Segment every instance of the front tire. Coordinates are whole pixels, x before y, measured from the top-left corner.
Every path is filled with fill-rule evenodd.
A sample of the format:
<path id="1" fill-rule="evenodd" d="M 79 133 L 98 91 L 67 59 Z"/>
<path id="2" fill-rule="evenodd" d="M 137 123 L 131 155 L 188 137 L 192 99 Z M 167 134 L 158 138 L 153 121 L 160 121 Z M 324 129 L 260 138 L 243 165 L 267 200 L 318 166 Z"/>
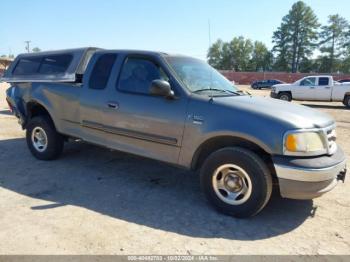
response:
<path id="1" fill-rule="evenodd" d="M 28 147 L 33 155 L 35 157 L 40 160 L 51 160 L 55 159 L 59 157 L 63 150 L 64 140 L 63 136 L 58 133 L 55 128 L 50 118 L 46 116 L 39 116 L 31 119 L 28 124 L 26 132 L 26 139 Z"/>
<path id="2" fill-rule="evenodd" d="M 346 96 L 344 99 L 344 100 L 343 104 L 348 108 L 350 108 L 350 96 Z"/>
<path id="3" fill-rule="evenodd" d="M 278 99 L 286 101 L 289 101 L 289 103 L 292 99 L 292 97 L 290 93 L 286 92 L 282 92 L 278 94 Z"/>
<path id="4" fill-rule="evenodd" d="M 266 165 L 256 154 L 249 150 L 237 147 L 220 149 L 212 154 L 205 160 L 200 172 L 201 187 L 208 201 L 219 211 L 225 214 L 239 218 L 245 218 L 253 216 L 262 210 L 270 198 L 272 190 L 272 180 L 270 172 Z"/>

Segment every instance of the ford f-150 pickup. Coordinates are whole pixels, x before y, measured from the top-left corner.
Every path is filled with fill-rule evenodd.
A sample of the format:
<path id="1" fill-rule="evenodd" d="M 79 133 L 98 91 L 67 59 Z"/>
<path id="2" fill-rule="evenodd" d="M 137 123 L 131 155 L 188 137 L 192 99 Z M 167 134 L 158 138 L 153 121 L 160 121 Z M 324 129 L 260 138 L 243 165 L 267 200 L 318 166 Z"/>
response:
<path id="1" fill-rule="evenodd" d="M 201 187 L 210 203 L 220 211 L 236 217 L 248 217 L 257 214 L 268 203 L 274 184 L 282 197 L 297 199 L 313 199 L 334 188 L 339 180 L 344 180 L 346 172 L 346 158 L 342 150 L 336 143 L 335 121 L 327 115 L 313 109 L 269 98 L 255 97 L 240 91 L 220 74 L 203 61 L 189 57 L 149 51 L 107 50 L 92 48 L 75 49 L 19 55 L 5 73 L 3 80 L 11 84 L 7 92 L 8 105 L 26 133 L 26 139 L 30 152 L 39 160 L 51 160 L 57 158 L 63 150 L 64 143 L 76 138 L 113 149 L 170 163 L 188 169 L 199 171 Z"/>
<path id="2" fill-rule="evenodd" d="M 325 101 L 338 102 L 342 102 L 346 107 L 350 108 L 350 83 L 341 83 L 334 81 L 332 76 L 309 76 L 299 80 L 292 84 L 278 84 L 273 86 L 271 90 L 271 97 L 278 98 L 282 100 L 291 101 L 292 99 L 296 100 Z"/>

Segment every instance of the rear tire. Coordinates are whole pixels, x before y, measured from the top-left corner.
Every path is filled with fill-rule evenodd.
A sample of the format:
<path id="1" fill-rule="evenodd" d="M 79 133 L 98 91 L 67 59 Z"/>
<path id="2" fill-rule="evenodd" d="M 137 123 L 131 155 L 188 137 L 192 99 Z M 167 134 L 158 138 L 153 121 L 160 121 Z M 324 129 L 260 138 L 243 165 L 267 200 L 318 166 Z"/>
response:
<path id="1" fill-rule="evenodd" d="M 45 116 L 39 116 L 31 119 L 28 124 L 26 131 L 26 137 L 27 145 L 34 157 L 41 160 L 52 160 L 58 158 L 61 153 L 62 153 L 64 144 L 64 137 L 57 132 L 52 121 L 49 117 Z"/>
<path id="2" fill-rule="evenodd" d="M 344 99 L 343 104 L 348 108 L 350 108 L 350 96 L 346 96 Z"/>
<path id="3" fill-rule="evenodd" d="M 269 170 L 264 162 L 253 152 L 243 148 L 235 147 L 224 148 L 213 153 L 206 159 L 201 169 L 200 174 L 201 187 L 208 201 L 219 211 L 225 214 L 239 218 L 245 218 L 253 216 L 262 210 L 270 198 L 272 190 L 272 178 Z"/>
<path id="4" fill-rule="evenodd" d="M 286 92 L 282 92 L 278 94 L 278 99 L 286 101 L 289 101 L 289 103 L 292 99 L 292 97 L 290 93 Z"/>

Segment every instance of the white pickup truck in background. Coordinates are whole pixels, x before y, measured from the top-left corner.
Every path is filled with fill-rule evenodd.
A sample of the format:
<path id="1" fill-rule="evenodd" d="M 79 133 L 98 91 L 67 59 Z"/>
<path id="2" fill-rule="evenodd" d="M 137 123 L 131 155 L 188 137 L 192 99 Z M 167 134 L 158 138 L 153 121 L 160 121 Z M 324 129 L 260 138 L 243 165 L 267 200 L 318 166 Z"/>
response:
<path id="1" fill-rule="evenodd" d="M 326 101 L 335 102 L 342 102 L 346 107 L 350 108 L 350 83 L 341 83 L 334 81 L 332 76 L 309 76 L 301 79 L 291 84 L 278 84 L 273 86 L 271 90 L 271 97 L 276 98 L 283 100 L 289 101 L 294 100 Z"/>

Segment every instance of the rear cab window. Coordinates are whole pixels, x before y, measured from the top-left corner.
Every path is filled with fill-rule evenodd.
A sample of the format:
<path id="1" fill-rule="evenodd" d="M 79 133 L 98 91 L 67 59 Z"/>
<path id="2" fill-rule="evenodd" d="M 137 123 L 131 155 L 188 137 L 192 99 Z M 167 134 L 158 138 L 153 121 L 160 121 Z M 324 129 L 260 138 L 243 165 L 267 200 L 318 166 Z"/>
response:
<path id="1" fill-rule="evenodd" d="M 102 54 L 97 60 L 91 73 L 89 81 L 89 88 L 94 89 L 105 89 L 107 84 L 114 64 L 117 56 L 116 54 Z"/>
<path id="2" fill-rule="evenodd" d="M 329 84 L 329 78 L 327 77 L 320 77 L 319 80 L 319 86 L 328 86 Z"/>

